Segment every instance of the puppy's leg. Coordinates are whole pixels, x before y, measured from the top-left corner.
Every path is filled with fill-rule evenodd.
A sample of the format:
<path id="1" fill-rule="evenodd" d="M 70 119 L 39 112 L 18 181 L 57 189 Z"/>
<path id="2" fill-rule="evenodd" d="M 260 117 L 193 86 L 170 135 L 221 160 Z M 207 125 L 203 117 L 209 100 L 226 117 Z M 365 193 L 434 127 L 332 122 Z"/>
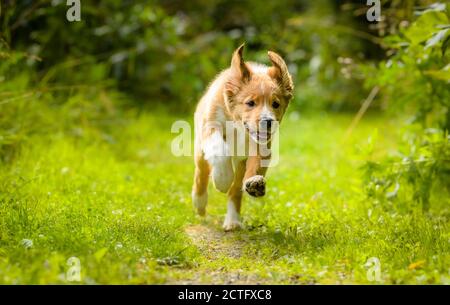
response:
<path id="1" fill-rule="evenodd" d="M 228 146 L 223 137 L 221 132 L 217 131 L 214 131 L 205 139 L 202 146 L 205 158 L 211 166 L 212 170 L 211 174 L 212 178 L 215 188 L 221 192 L 226 193 L 229 189 L 233 181 L 233 172 L 232 161 L 228 150 Z"/>
<path id="2" fill-rule="evenodd" d="M 252 156 L 248 158 L 246 165 L 246 171 L 244 176 L 243 189 L 250 195 L 254 197 L 260 197 L 265 195 L 265 191 L 266 183 L 264 176 L 268 168 L 261 165 L 262 160 L 269 160 L 271 156 L 262 158 L 261 156 Z"/>
<path id="3" fill-rule="evenodd" d="M 228 192 L 227 212 L 223 226 L 225 231 L 229 231 L 241 228 L 242 226 L 240 219 L 240 213 L 242 194 L 242 182 L 245 172 L 246 161 L 244 160 L 235 165 L 235 174 L 233 182 L 231 187 Z"/>
<path id="4" fill-rule="evenodd" d="M 200 151 L 195 157 L 195 167 L 194 180 L 192 192 L 192 200 L 195 207 L 199 215 L 203 216 L 205 215 L 208 196 L 207 191 L 208 181 L 210 170 L 209 165 L 203 157 L 202 153 Z"/>

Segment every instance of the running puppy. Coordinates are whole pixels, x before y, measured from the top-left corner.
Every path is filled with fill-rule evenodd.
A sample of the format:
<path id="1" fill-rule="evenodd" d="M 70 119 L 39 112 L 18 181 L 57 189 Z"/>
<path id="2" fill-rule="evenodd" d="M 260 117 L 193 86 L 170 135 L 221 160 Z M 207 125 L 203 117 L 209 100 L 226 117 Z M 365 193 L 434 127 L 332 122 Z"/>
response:
<path id="1" fill-rule="evenodd" d="M 276 126 L 281 120 L 293 95 L 293 83 L 284 60 L 276 53 L 269 51 L 268 56 L 272 63 L 271 67 L 256 63 L 243 61 L 243 44 L 233 54 L 230 67 L 220 73 L 210 85 L 198 104 L 194 117 L 195 125 L 195 146 L 194 150 L 195 170 L 192 198 L 194 206 L 199 214 L 203 216 L 206 212 L 208 180 L 210 176 L 216 189 L 228 195 L 227 213 L 223 226 L 224 230 L 228 231 L 241 228 L 240 213 L 242 195 L 243 191 L 254 197 L 264 196 L 266 184 L 264 176 L 267 169 L 270 153 L 262 154 L 261 144 L 270 149 L 271 136 Z M 230 133 L 227 126 L 231 122 L 236 130 Z M 255 151 L 250 148 L 254 144 L 258 146 Z M 242 153 L 236 153 L 240 148 Z"/>

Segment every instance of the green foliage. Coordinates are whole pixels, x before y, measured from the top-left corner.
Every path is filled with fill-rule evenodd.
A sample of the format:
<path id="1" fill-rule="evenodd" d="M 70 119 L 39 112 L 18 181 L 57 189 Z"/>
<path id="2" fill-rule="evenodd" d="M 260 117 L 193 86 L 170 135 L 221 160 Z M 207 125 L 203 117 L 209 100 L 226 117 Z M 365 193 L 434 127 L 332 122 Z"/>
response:
<path id="1" fill-rule="evenodd" d="M 450 114 L 449 110 L 450 96 L 449 86 L 450 82 L 449 65 L 450 54 L 445 50 L 450 36 L 450 23 L 448 5 L 434 5 L 418 13 L 419 17 L 410 26 L 404 29 L 397 35 L 388 37 L 384 40 L 394 53 L 389 59 L 378 64 L 377 68 L 371 67 L 367 69 L 367 75 L 366 86 L 381 86 L 385 107 L 392 113 L 404 112 L 411 115 L 409 131 L 405 133 L 404 142 L 404 148 L 394 157 L 381 164 L 368 163 L 365 168 L 366 172 L 368 195 L 373 197 L 393 200 L 396 196 L 399 188 L 407 193 L 411 193 L 411 199 L 422 204 L 423 208 L 427 210 L 433 190 L 438 193 L 441 187 L 449 188 L 450 158 L 449 132 L 450 128 Z M 392 187 L 396 190 L 393 194 Z"/>
<path id="2" fill-rule="evenodd" d="M 65 1 L 57 0 L 51 1 L 40 0 L 36 1 L 10 1 L 2 7 L 2 37 L 11 48 L 27 55 L 27 64 L 39 73 L 31 80 L 52 84 L 95 84 L 113 78 L 120 89 L 138 96 L 138 105 L 166 104 L 173 110 L 182 111 L 191 110 L 209 82 L 220 70 L 229 66 L 232 50 L 243 41 L 247 42 L 247 58 L 268 63 L 266 49 L 278 51 L 286 58 L 298 88 L 295 106 L 302 108 L 317 108 L 349 109 L 357 107 L 364 93 L 360 89 L 361 80 L 351 78 L 340 70 L 349 70 L 349 61 L 363 60 L 364 53 L 372 47 L 358 36 L 358 31 L 353 30 L 354 22 L 350 11 L 343 11 L 331 1 L 324 0 L 301 3 L 292 0 L 270 1 L 263 5 L 258 1 L 195 0 L 188 3 L 184 1 L 83 1 L 81 22 L 68 22 L 65 17 L 67 8 Z"/>
<path id="3" fill-rule="evenodd" d="M 73 137 L 79 137 L 85 128 L 93 126 L 99 128 L 99 133 L 107 133 L 122 123 L 121 110 L 123 102 L 122 95 L 113 90 L 106 90 L 110 85 L 106 82 L 80 86 L 48 84 L 44 81 L 38 83 L 31 81 L 36 72 L 27 64 L 30 59 L 29 55 L 24 53 L 10 50 L 4 47 L 0 49 L 0 55 L 3 59 L 0 64 L 0 163 L 11 163 L 23 144 L 27 145 L 29 138 L 35 135 L 43 135 L 53 132 L 65 132 Z"/>
<path id="4" fill-rule="evenodd" d="M 416 202 L 420 203 L 424 210 L 429 210 L 429 204 L 431 200 L 431 195 L 435 196 L 444 191 L 442 188 L 450 188 L 448 183 L 450 176 L 450 149 L 449 137 L 438 130 L 434 129 L 426 129 L 422 135 L 420 130 L 413 135 L 408 135 L 409 142 L 405 143 L 403 150 L 398 151 L 398 155 L 387 158 L 381 162 L 368 161 L 363 167 L 365 175 L 365 189 L 369 198 L 373 199 L 376 204 L 398 205 L 410 209 L 414 204 L 409 204 Z"/>

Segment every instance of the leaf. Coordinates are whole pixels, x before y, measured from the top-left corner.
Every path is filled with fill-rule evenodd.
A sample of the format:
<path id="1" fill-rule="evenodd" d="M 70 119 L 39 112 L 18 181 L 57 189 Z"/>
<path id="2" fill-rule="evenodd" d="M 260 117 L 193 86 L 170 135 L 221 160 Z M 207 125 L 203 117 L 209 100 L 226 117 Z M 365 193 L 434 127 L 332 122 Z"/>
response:
<path id="1" fill-rule="evenodd" d="M 424 71 L 424 74 L 429 76 L 435 79 L 444 81 L 449 82 L 450 80 L 450 63 L 440 70 L 430 70 Z"/>
<path id="2" fill-rule="evenodd" d="M 408 267 L 409 270 L 413 270 L 422 268 L 424 265 L 426 261 L 425 260 L 421 260 L 410 264 Z"/>
<path id="3" fill-rule="evenodd" d="M 94 256 L 97 261 L 100 262 L 101 260 L 107 252 L 108 250 L 108 248 L 101 248 L 101 249 L 96 252 L 95 252 Z"/>
<path id="4" fill-rule="evenodd" d="M 387 191 L 386 196 L 388 199 L 392 199 L 396 197 L 400 188 L 400 185 L 397 181 L 395 184 L 394 190 L 390 191 L 392 192 L 388 192 Z"/>
<path id="5" fill-rule="evenodd" d="M 114 54 L 110 57 L 110 61 L 113 63 L 119 63 L 123 61 L 128 58 L 129 53 L 125 51 L 121 51 Z"/>
<path id="6" fill-rule="evenodd" d="M 426 10 L 422 11 L 417 11 L 415 12 L 419 15 L 421 15 L 427 12 L 432 11 L 442 11 L 442 12 L 446 10 L 446 5 L 447 4 L 438 2 L 430 5 Z"/>
<path id="7" fill-rule="evenodd" d="M 442 56 L 445 56 L 446 51 L 448 46 L 450 42 L 450 34 L 444 41 L 441 48 L 442 52 Z"/>
<path id="8" fill-rule="evenodd" d="M 448 36 L 449 33 L 450 35 L 450 30 L 449 28 L 438 31 L 434 34 L 433 35 L 426 43 L 425 49 L 434 47 L 435 46 L 442 41 L 444 41 Z"/>
<path id="9" fill-rule="evenodd" d="M 413 44 L 419 44 L 424 41 L 430 38 L 436 30 L 438 25 L 447 24 L 449 23 L 448 18 L 445 13 L 436 11 L 427 11 L 420 16 L 404 33 L 407 39 Z"/>
<path id="10" fill-rule="evenodd" d="M 164 265 L 171 266 L 178 265 L 179 263 L 179 262 L 178 258 L 174 257 L 167 257 L 163 258 L 157 259 L 157 263 L 160 265 Z"/>

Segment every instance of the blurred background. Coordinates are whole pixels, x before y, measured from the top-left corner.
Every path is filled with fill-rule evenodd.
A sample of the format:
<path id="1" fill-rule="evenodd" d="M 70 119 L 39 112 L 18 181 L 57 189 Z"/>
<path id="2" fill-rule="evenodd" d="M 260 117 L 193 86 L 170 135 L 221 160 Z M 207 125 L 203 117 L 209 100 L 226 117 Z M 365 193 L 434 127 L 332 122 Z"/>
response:
<path id="1" fill-rule="evenodd" d="M 376 113 L 385 113 L 394 118 L 400 114 L 413 124 L 417 124 L 407 145 L 407 151 L 397 155 L 400 159 L 420 159 L 419 153 L 424 151 L 426 179 L 448 175 L 449 85 L 450 74 L 448 45 L 450 36 L 448 4 L 428 0 L 381 1 L 381 21 L 368 22 L 366 14 L 369 7 L 365 1 L 333 0 L 300 1 L 296 0 L 268 1 L 203 0 L 123 1 L 81 1 L 81 22 L 68 22 L 66 1 L 2 0 L 0 20 L 0 159 L 9 162 L 28 135 L 66 129 L 76 134 L 81 127 L 87 125 L 109 130 L 118 126 L 123 118 L 123 110 L 150 111 L 162 110 L 189 119 L 195 105 L 208 83 L 220 70 L 229 67 L 231 52 L 244 41 L 247 45 L 245 58 L 267 63 L 266 50 L 275 50 L 284 57 L 295 80 L 296 90 L 290 111 L 313 112 L 344 112 L 362 115 L 367 107 Z M 369 164 L 370 172 L 376 168 Z M 418 177 L 413 170 L 412 177 Z"/>
<path id="2" fill-rule="evenodd" d="M 219 71 L 229 65 L 231 52 L 242 42 L 247 42 L 246 58 L 267 63 L 266 50 L 274 50 L 284 55 L 297 86 L 294 107 L 344 111 L 358 109 L 371 87 L 363 82 L 367 78 L 376 76 L 361 69 L 360 64 L 373 66 L 390 55 L 387 43 L 382 38 L 388 35 L 397 34 L 414 19 L 414 9 L 424 9 L 434 1 L 382 1 L 382 18 L 380 22 L 369 22 L 366 16 L 367 8 L 366 1 L 326 0 L 307 1 L 293 0 L 271 1 L 236 1 L 204 0 L 182 1 L 171 0 L 159 1 L 81 1 L 81 22 L 69 22 L 65 17 L 69 6 L 62 0 L 41 1 L 37 0 L 2 0 L 1 25 L 2 29 L 1 52 L 3 78 L 10 80 L 22 73 L 23 83 L 29 82 L 47 87 L 55 85 L 78 86 L 88 86 L 100 88 L 116 88 L 122 92 L 135 96 L 136 107 L 160 104 L 178 111 L 190 111 L 210 80 Z"/>

